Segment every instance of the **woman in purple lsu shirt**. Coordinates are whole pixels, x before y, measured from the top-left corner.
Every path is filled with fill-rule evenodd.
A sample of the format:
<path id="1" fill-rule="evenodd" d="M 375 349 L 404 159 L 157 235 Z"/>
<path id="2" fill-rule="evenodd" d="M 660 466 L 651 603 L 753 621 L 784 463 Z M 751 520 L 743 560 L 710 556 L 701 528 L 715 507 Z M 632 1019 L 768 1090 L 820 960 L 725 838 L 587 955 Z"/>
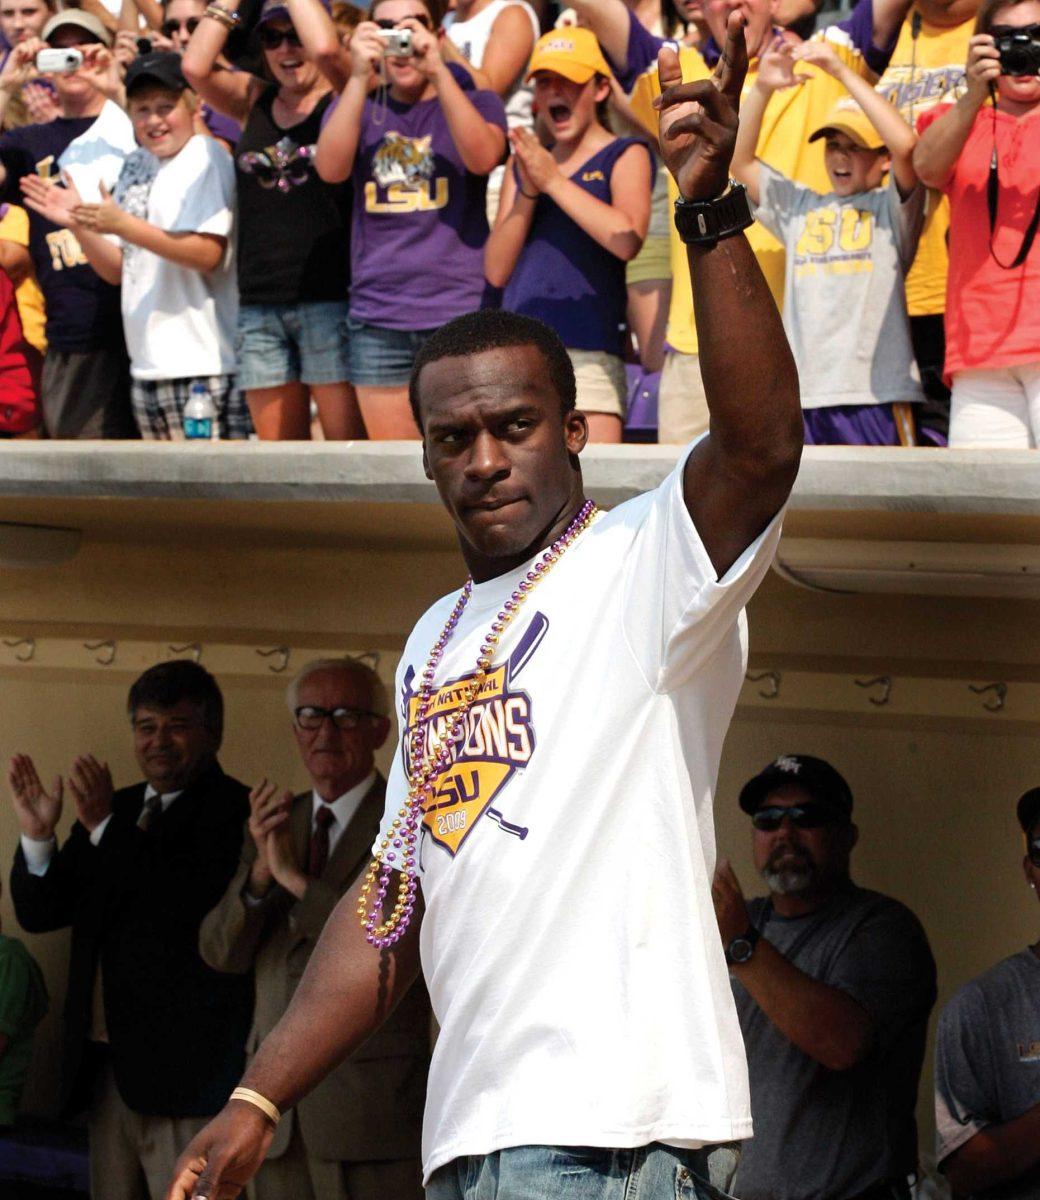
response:
<path id="1" fill-rule="evenodd" d="M 423 341 L 444 322 L 480 307 L 484 287 L 482 253 L 489 232 L 486 215 L 487 174 L 506 157 L 506 116 L 497 93 L 476 89 L 467 71 L 442 59 L 434 31 L 434 15 L 425 0 L 374 0 L 370 20 L 359 25 L 351 41 L 352 74 L 319 138 L 315 162 L 320 176 L 330 183 L 352 178 L 354 191 L 352 228 L 349 339 L 350 376 L 356 387 L 369 438 L 414 438 L 419 436 L 408 401 L 407 385 L 414 357 Z M 411 32 L 413 53 L 406 57 L 385 57 L 383 34 L 395 29 Z M 372 91 L 373 72 L 382 69 L 381 86 Z"/>
<path id="2" fill-rule="evenodd" d="M 626 294 L 625 265 L 641 249 L 649 222 L 654 166 L 648 146 L 638 139 L 613 137 L 597 113 L 609 95 L 609 70 L 595 37 L 586 29 L 564 28 L 545 35 L 535 46 L 530 66 L 539 118 L 553 145 L 549 152 L 528 131 L 513 130 L 514 160 L 505 178 L 498 218 L 485 250 L 485 272 L 490 285 L 504 289 L 503 308 L 543 319 L 559 333 L 573 361 L 578 385 L 578 405 L 588 418 L 591 440 L 605 442 L 621 441 L 627 389 L 624 366 Z"/>

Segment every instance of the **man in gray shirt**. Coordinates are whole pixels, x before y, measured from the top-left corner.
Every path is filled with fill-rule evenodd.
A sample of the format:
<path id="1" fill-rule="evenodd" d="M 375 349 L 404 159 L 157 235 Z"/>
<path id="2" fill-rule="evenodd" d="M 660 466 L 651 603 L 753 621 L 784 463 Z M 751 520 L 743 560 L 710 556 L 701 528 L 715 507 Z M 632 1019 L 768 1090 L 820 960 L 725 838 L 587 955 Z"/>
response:
<path id="1" fill-rule="evenodd" d="M 958 1195 L 1006 1200 L 1033 1200 L 1040 1195 L 1040 941 L 1003 960 L 960 989 L 941 1012 L 937 1034 L 936 1073 L 937 1160 Z M 1016 812 L 1026 838 L 1025 882 L 1035 891 L 1040 887 L 1040 787 L 1023 794 Z"/>
<path id="2" fill-rule="evenodd" d="M 830 764 L 807 755 L 783 755 L 744 786 L 739 804 L 752 818 L 754 863 L 771 891 L 769 897 L 746 901 L 730 864 L 720 862 L 712 890 L 748 1056 L 754 1136 L 745 1146 L 732 1191 L 743 1200 L 898 1200 L 909 1197 L 908 1179 L 917 1168 L 917 1134 L 914 1113 L 928 1018 L 936 996 L 935 965 L 924 932 L 915 916 L 901 903 L 851 883 L 848 864 L 859 833 L 851 818 L 853 802 L 848 783 Z"/>

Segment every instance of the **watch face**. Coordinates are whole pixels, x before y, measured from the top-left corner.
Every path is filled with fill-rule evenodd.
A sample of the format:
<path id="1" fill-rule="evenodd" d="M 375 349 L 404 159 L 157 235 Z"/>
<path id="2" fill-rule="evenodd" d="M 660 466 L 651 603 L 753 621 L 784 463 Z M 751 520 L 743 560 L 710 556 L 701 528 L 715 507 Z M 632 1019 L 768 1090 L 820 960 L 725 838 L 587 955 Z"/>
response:
<path id="1" fill-rule="evenodd" d="M 729 947 L 728 956 L 732 963 L 741 964 L 747 962 L 752 956 L 754 949 L 754 945 L 748 938 L 742 937 L 738 937 L 731 942 Z"/>

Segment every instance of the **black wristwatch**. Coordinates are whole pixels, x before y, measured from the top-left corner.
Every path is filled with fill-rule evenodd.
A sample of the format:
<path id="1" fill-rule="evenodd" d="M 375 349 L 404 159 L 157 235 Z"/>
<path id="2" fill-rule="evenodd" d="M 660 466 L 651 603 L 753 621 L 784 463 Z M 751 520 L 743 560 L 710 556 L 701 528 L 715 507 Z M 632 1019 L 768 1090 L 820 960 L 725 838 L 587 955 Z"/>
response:
<path id="1" fill-rule="evenodd" d="M 752 957 L 757 943 L 761 936 L 760 931 L 752 926 L 744 933 L 733 939 L 726 948 L 725 953 L 726 960 L 729 965 L 741 965 L 747 963 Z"/>
<path id="2" fill-rule="evenodd" d="M 680 196 L 674 203 L 674 217 L 676 228 L 684 244 L 702 246 L 709 249 L 715 246 L 718 241 L 741 232 L 755 222 L 745 186 L 731 182 L 730 188 L 721 196 L 709 201 L 688 201 Z"/>

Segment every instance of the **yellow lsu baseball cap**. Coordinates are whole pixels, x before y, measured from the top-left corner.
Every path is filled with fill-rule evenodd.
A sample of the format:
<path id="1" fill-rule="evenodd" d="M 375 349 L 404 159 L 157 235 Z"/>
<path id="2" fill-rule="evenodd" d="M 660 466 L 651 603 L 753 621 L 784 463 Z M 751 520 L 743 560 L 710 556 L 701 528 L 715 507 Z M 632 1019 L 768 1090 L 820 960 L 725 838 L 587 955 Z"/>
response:
<path id="1" fill-rule="evenodd" d="M 842 132 L 863 149 L 878 150 L 884 147 L 883 141 L 860 106 L 850 99 L 841 99 L 833 106 L 822 125 L 814 131 L 808 139 L 810 143 L 825 137 L 831 131 Z"/>
<path id="2" fill-rule="evenodd" d="M 596 75 L 611 76 L 611 70 L 593 33 L 589 29 L 569 27 L 551 31 L 541 37 L 535 45 L 527 72 L 528 80 L 538 71 L 550 71 L 578 84 L 584 84 Z"/>

